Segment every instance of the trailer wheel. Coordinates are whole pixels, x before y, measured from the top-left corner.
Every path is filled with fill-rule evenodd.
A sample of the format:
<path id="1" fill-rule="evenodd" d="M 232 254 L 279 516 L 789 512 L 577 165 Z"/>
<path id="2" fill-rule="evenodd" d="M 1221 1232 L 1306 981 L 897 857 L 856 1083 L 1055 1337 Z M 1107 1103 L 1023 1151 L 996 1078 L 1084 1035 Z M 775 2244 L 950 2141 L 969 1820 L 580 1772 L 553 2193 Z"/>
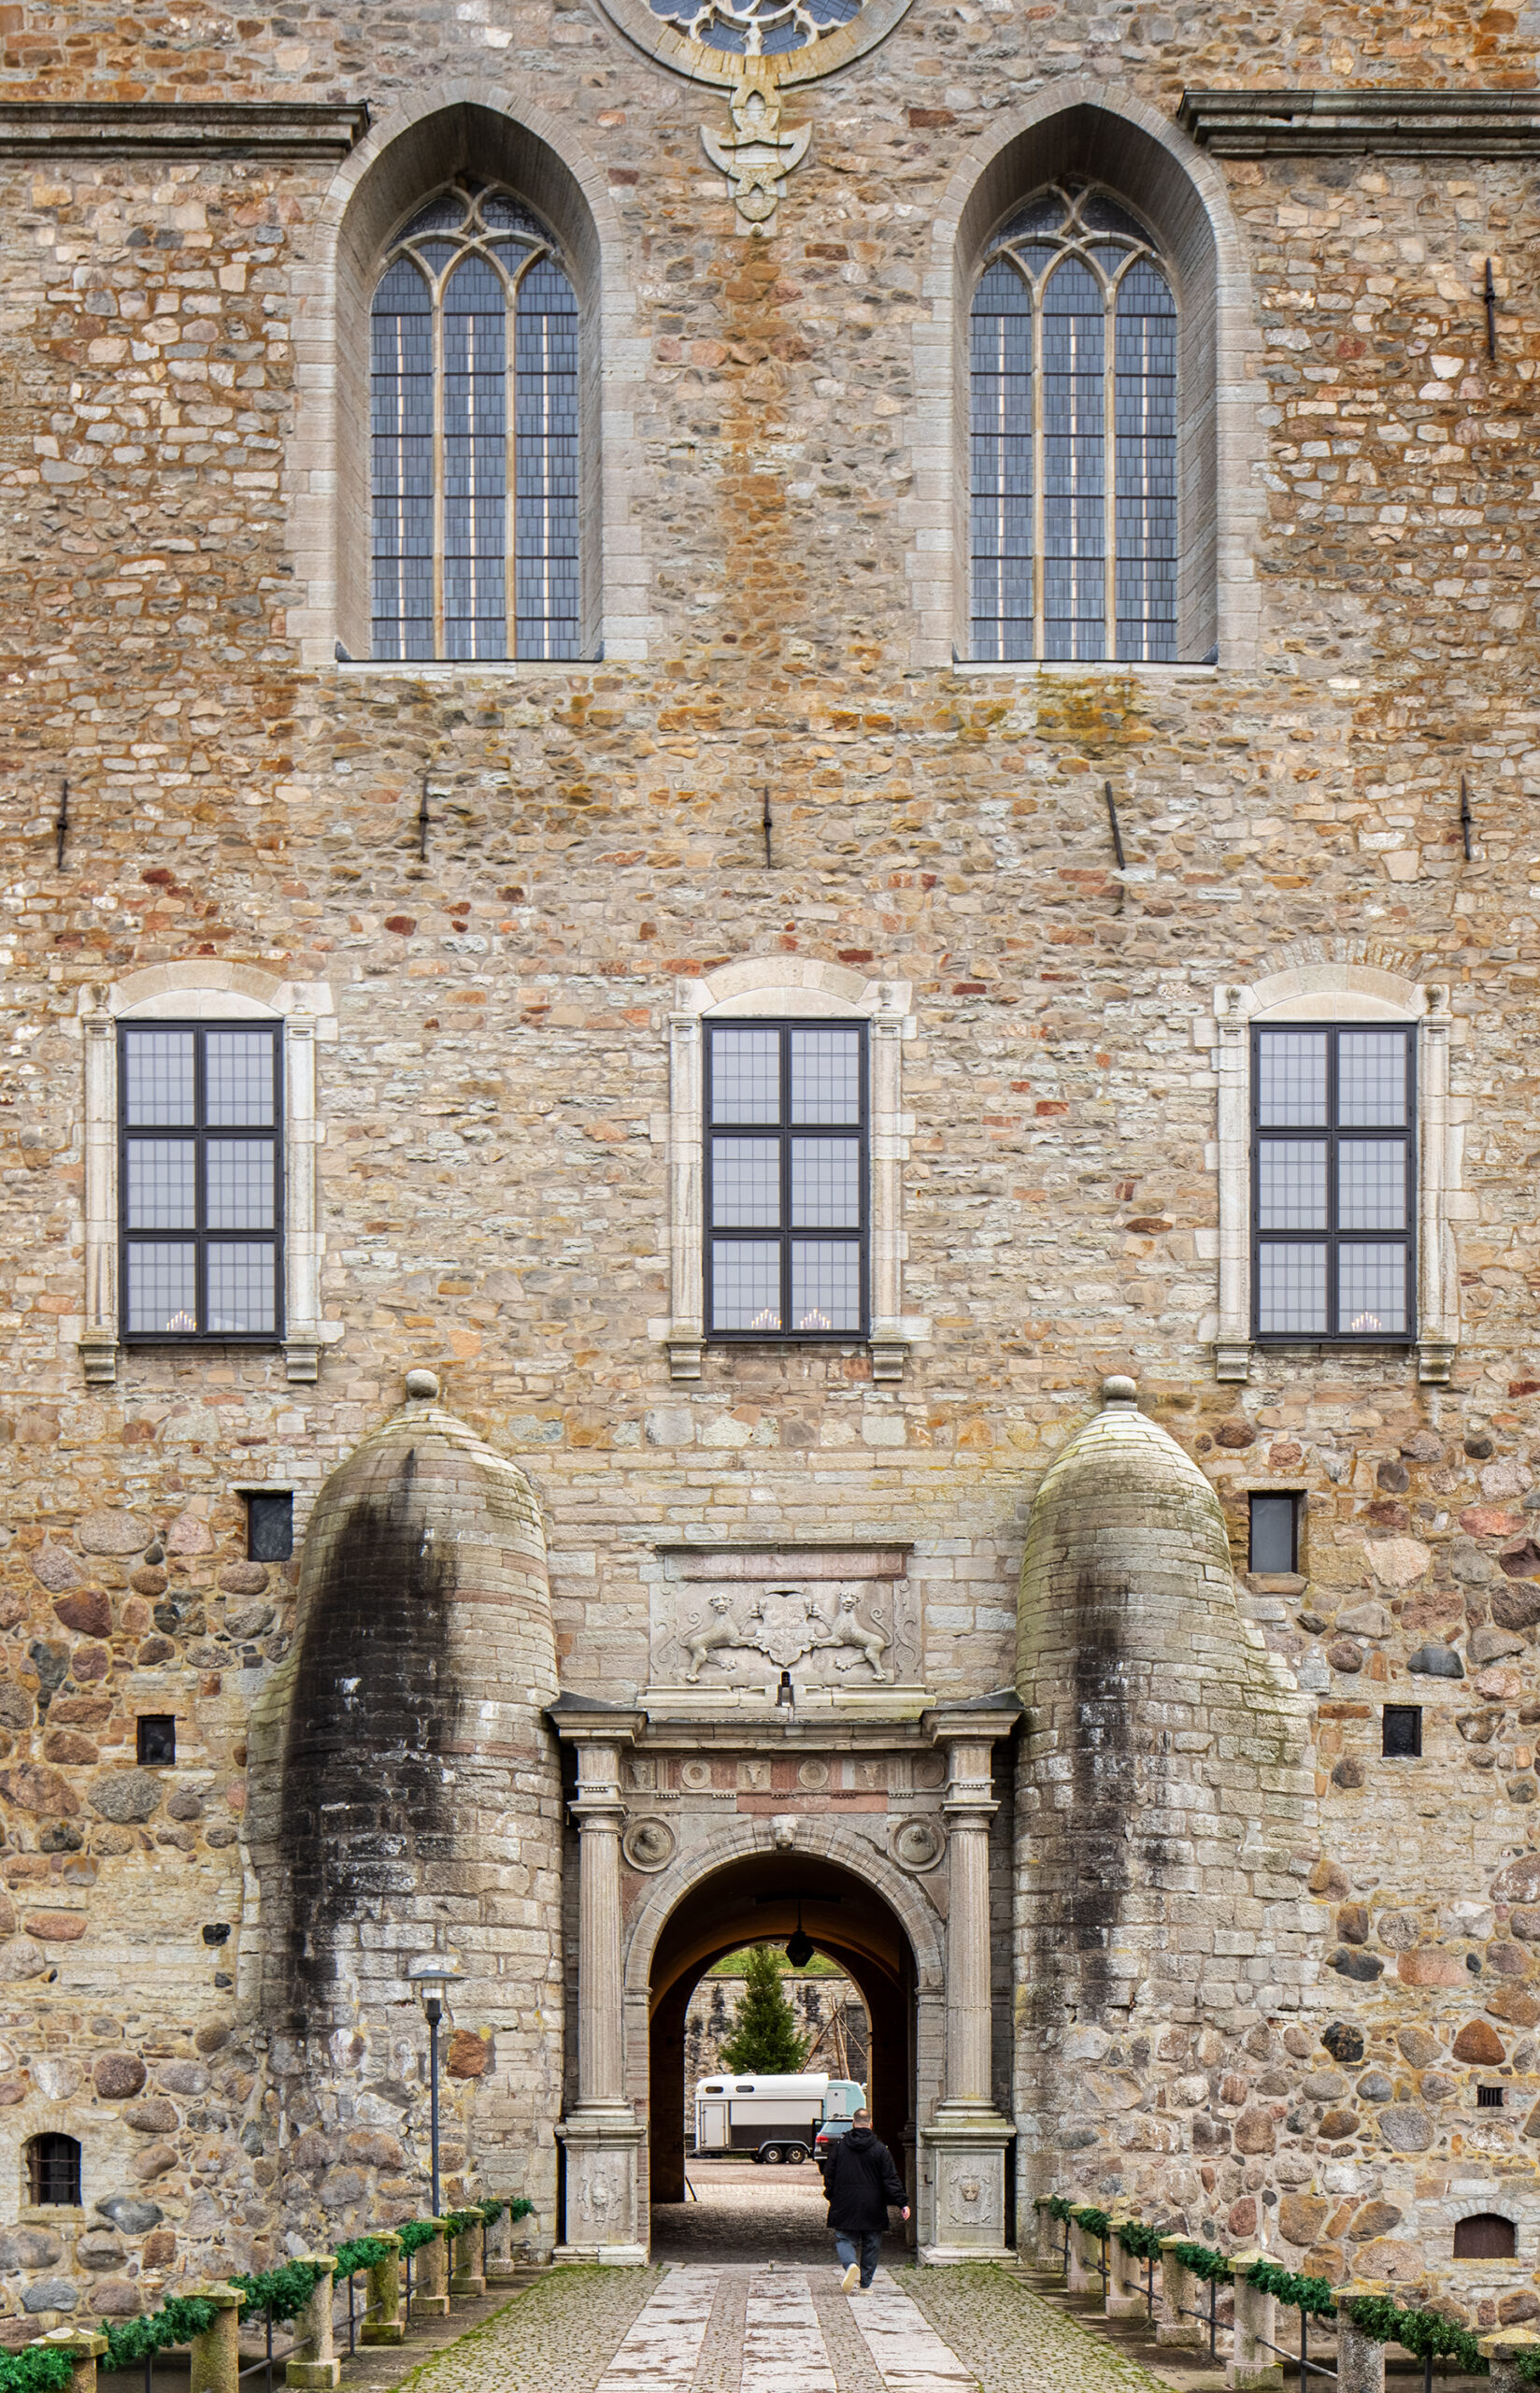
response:
<path id="1" fill-rule="evenodd" d="M 780 2163 L 784 2157 L 780 2145 L 771 2144 L 761 2148 L 760 2158 L 767 2164 L 774 2165 Z"/>
<path id="2" fill-rule="evenodd" d="M 789 2164 L 800 2165 L 807 2158 L 806 2150 L 799 2143 L 795 2143 L 786 2148 L 784 2157 Z"/>

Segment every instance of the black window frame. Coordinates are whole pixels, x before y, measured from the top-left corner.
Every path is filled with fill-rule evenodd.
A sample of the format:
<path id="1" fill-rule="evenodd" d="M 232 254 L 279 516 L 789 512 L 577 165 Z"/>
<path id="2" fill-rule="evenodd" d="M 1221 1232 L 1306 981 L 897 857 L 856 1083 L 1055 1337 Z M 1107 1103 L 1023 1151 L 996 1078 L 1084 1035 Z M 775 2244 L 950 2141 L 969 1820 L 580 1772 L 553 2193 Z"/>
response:
<path id="1" fill-rule="evenodd" d="M 1423 1752 L 1423 1706 L 1410 1704 L 1385 1704 L 1382 1709 L 1381 1728 L 1381 1756 L 1390 1758 L 1421 1758 Z M 1414 1741 L 1410 1746 L 1392 1746 L 1389 1741 L 1389 1722 L 1392 1714 L 1402 1719 L 1410 1719 L 1415 1722 Z"/>
<path id="2" fill-rule="evenodd" d="M 1299 1575 L 1304 1508 L 1303 1494 L 1296 1490 L 1262 1488 L 1248 1491 L 1248 1570 L 1264 1576 Z M 1289 1508 L 1290 1524 L 1290 1560 L 1281 1572 L 1258 1563 L 1255 1558 L 1255 1509 L 1259 1500 L 1267 1503 L 1286 1504 Z"/>
<path id="3" fill-rule="evenodd" d="M 287 1143 L 283 1025 L 227 1015 L 200 1021 L 160 1019 L 118 1025 L 118 1220 L 121 1341 L 130 1346 L 271 1348 L 284 1343 L 286 1258 L 285 1194 Z M 267 1139 L 274 1149 L 274 1214 L 272 1230 L 209 1230 L 207 1225 L 207 1148 L 209 1138 Z M 195 1146 L 195 1211 L 199 1225 L 192 1230 L 131 1229 L 128 1224 L 128 1154 L 134 1140 L 173 1138 L 188 1139 Z M 266 1035 L 273 1049 L 273 1122 L 269 1125 L 208 1125 L 207 1118 L 207 1043 L 208 1035 L 235 1031 Z M 194 1121 L 192 1125 L 128 1125 L 128 1057 L 130 1041 L 137 1034 L 191 1033 L 194 1039 Z M 131 1294 L 129 1257 L 132 1245 L 164 1243 L 170 1239 L 194 1244 L 197 1327 L 185 1332 L 167 1329 L 137 1330 L 129 1327 Z M 202 1325 L 207 1319 L 207 1254 L 210 1244 L 270 1244 L 274 1254 L 274 1327 L 256 1331 L 210 1330 Z"/>
<path id="4" fill-rule="evenodd" d="M 293 1557 L 293 1495 L 291 1489 L 249 1488 L 244 1491 L 247 1517 L 247 1559 L 276 1566 Z M 264 1540 L 258 1532 L 259 1508 L 274 1508 L 267 1517 L 286 1520 L 287 1544 L 282 1555 L 259 1553 L 256 1548 Z M 280 1514 L 276 1509 L 280 1506 L 287 1507 L 286 1514 Z"/>
<path id="5" fill-rule="evenodd" d="M 1250 1052 L 1250 1195 L 1251 1337 L 1257 1344 L 1273 1347 L 1412 1348 L 1418 1343 L 1418 1035 L 1415 1024 L 1372 1021 L 1290 1021 L 1253 1025 Z M 1368 1241 L 1401 1244 L 1405 1252 L 1405 1330 L 1263 1330 L 1261 1325 L 1262 1248 L 1266 1245 L 1326 1245 L 1326 1319 L 1329 1325 L 1338 1320 L 1338 1258 L 1341 1246 Z M 1342 1139 L 1401 1139 L 1405 1150 L 1405 1225 L 1402 1231 L 1341 1230 L 1337 1225 L 1339 1192 L 1338 1152 Z M 1341 1037 L 1367 1032 L 1394 1033 L 1403 1038 L 1406 1060 L 1405 1120 L 1402 1125 L 1339 1125 L 1339 1053 Z M 1263 1231 L 1261 1224 L 1261 1140 L 1327 1143 L 1327 1228 Z M 1267 1035 L 1323 1035 L 1327 1041 L 1326 1124 L 1266 1125 L 1262 1121 L 1262 1041 Z"/>
<path id="6" fill-rule="evenodd" d="M 135 1715 L 135 1757 L 137 1766 L 150 1768 L 170 1768 L 176 1765 L 176 1715 L 157 1714 Z M 169 1732 L 170 1752 L 153 1753 L 149 1750 L 150 1745 L 160 1741 L 168 1728 Z"/>
<path id="7" fill-rule="evenodd" d="M 703 1314 L 706 1340 L 713 1344 L 780 1344 L 848 1346 L 865 1343 L 871 1332 L 871 1110 L 869 1026 L 863 1017 L 739 1017 L 706 1025 L 703 1054 Z M 795 1137 L 848 1136 L 850 1125 L 826 1123 L 799 1124 L 791 1117 L 791 1036 L 799 1031 L 853 1033 L 859 1052 L 859 1225 L 855 1231 L 810 1231 L 791 1225 L 791 1151 Z M 792 1241 L 811 1236 L 856 1245 L 859 1251 L 859 1325 L 822 1331 L 784 1326 L 775 1330 L 719 1328 L 713 1323 L 713 1254 L 716 1243 L 778 1243 L 780 1251 L 780 1311 L 783 1325 L 791 1320 Z M 717 1228 L 714 1224 L 713 1158 L 715 1136 L 724 1133 L 775 1139 L 779 1143 L 780 1228 Z M 713 1105 L 713 1048 L 716 1036 L 747 1030 L 774 1031 L 779 1035 L 780 1119 L 777 1124 L 718 1121 Z"/>
<path id="8" fill-rule="evenodd" d="M 82 2153 L 78 2140 L 60 2131 L 41 2131 L 29 2139 L 25 2147 L 30 2204 L 34 2207 L 83 2208 Z M 58 2190 L 61 2176 L 66 2187 L 73 2186 L 73 2192 Z"/>

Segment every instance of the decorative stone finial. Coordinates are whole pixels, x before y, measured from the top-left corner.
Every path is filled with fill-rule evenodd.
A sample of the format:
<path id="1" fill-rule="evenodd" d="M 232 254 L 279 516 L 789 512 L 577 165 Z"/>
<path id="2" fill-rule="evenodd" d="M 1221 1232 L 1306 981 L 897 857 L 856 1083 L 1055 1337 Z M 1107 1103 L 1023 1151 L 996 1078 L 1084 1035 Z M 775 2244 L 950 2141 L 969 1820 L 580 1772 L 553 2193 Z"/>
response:
<path id="1" fill-rule="evenodd" d="M 439 1381 L 435 1373 L 427 1368 L 416 1368 L 407 1371 L 405 1383 L 407 1399 L 419 1401 L 433 1401 L 437 1399 L 440 1392 Z"/>
<path id="2" fill-rule="evenodd" d="M 1132 1378 L 1122 1375 L 1112 1375 L 1104 1380 L 1102 1393 L 1104 1408 L 1135 1407 L 1137 1398 L 1136 1382 Z"/>

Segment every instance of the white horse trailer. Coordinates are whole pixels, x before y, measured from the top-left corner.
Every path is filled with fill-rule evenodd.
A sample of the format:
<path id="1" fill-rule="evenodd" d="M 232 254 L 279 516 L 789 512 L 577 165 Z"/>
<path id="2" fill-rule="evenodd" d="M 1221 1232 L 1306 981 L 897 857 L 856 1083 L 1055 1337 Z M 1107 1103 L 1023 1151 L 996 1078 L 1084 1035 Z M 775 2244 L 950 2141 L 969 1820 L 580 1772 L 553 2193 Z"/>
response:
<path id="1" fill-rule="evenodd" d="M 830 2078 L 825 2074 L 736 2076 L 723 2075 L 698 2081 L 695 2091 L 695 2154 L 701 2158 L 748 2150 L 760 2163 L 800 2163 L 811 2154 L 820 2128 L 836 2122 L 844 2128 L 865 2101 L 864 2087 L 854 2082 Z"/>

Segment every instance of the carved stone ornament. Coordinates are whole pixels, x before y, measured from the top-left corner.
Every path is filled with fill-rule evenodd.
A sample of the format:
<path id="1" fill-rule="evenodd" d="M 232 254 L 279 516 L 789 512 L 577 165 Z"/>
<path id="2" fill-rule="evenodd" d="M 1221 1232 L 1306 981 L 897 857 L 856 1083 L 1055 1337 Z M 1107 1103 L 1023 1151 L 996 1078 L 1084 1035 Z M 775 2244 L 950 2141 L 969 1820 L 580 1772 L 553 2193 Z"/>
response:
<path id="1" fill-rule="evenodd" d="M 639 1871 L 651 1872 L 663 1870 L 673 1858 L 677 1845 L 675 1831 L 666 1821 L 653 1817 L 643 1817 L 631 1822 L 622 1838 L 622 1852 L 629 1865 Z"/>
<path id="2" fill-rule="evenodd" d="M 873 1546 L 831 1548 L 665 1549 L 651 1598 L 649 1686 L 704 1701 L 729 1690 L 753 1691 L 772 1699 L 784 1671 L 798 1688 L 826 1688 L 863 1698 L 917 1684 L 920 1658 L 919 1601 L 906 1578 L 907 1549 Z"/>
<path id="3" fill-rule="evenodd" d="M 892 1858 L 901 1868 L 913 1874 L 921 1874 L 936 1867 L 945 1852 L 945 1834 L 939 1823 L 931 1817 L 910 1817 L 894 1824 L 890 1831 L 889 1845 Z"/>
<path id="4" fill-rule="evenodd" d="M 740 82 L 729 105 L 732 131 L 721 136 L 702 129 L 702 143 L 710 161 L 723 174 L 742 224 L 751 233 L 767 233 L 773 225 L 778 200 L 786 194 L 785 178 L 805 157 L 812 133 L 809 125 L 782 131 L 779 93 L 756 82 Z"/>
<path id="5" fill-rule="evenodd" d="M 992 2178 L 969 2158 L 962 2157 L 945 2162 L 945 2219 L 951 2228 L 980 2228 L 993 2226 L 996 2214 Z"/>

